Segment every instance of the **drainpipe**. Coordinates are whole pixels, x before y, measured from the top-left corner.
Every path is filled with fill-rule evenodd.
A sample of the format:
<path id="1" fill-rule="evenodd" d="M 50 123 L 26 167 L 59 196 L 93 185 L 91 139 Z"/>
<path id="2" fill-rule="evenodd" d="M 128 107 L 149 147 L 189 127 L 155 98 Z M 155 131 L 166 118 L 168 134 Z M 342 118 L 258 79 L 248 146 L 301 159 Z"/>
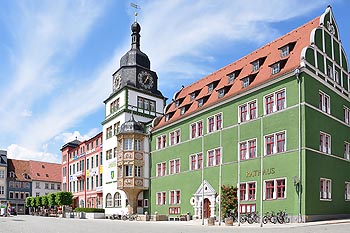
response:
<path id="1" fill-rule="evenodd" d="M 301 192 L 302 170 L 301 165 L 302 167 L 301 158 L 302 160 L 301 149 L 301 138 L 302 134 L 301 130 L 301 81 L 302 81 L 299 75 L 300 75 L 300 69 L 298 68 L 296 68 L 294 72 L 295 75 L 297 79 L 298 85 L 298 181 L 297 185 L 298 189 L 298 203 L 299 207 L 298 216 L 298 222 L 299 224 L 302 220 L 301 209 Z"/>
<path id="2" fill-rule="evenodd" d="M 202 225 L 204 225 L 204 134 L 202 134 L 202 146 L 201 144 L 202 148 L 202 166 L 201 164 L 202 168 L 202 210 L 201 208 Z"/>
<path id="3" fill-rule="evenodd" d="M 221 214 L 221 199 L 222 191 L 221 193 L 222 179 L 222 165 L 223 155 L 222 138 L 222 126 L 220 129 L 220 147 L 221 151 L 219 172 L 219 225 L 220 227 L 222 218 Z"/>
<path id="4" fill-rule="evenodd" d="M 261 118 L 261 133 L 260 131 L 261 137 L 261 143 L 260 160 L 260 196 L 260 227 L 263 227 L 263 191 L 264 187 L 263 182 L 263 165 L 264 147 L 264 143 L 263 126 L 263 116 L 265 115 L 262 115 Z"/>
<path id="5" fill-rule="evenodd" d="M 238 199 L 237 212 L 237 216 L 238 220 L 237 221 L 239 227 L 240 225 L 240 213 L 241 215 L 240 208 L 240 177 L 240 143 L 239 145 L 240 139 L 240 123 L 238 123 L 238 166 L 237 183 L 237 195 Z"/>

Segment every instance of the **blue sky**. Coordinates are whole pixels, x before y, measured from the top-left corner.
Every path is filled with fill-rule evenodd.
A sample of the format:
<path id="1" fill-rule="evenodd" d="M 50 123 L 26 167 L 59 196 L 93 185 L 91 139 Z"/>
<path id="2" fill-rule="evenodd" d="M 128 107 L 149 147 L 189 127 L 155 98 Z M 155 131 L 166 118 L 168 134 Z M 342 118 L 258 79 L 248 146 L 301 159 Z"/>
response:
<path id="1" fill-rule="evenodd" d="M 55 162 L 61 161 L 60 147 L 67 142 L 75 139 L 84 140 L 95 135 L 102 130 L 101 123 L 104 118 L 104 107 L 103 100 L 112 92 L 112 73 L 119 68 L 119 59 L 130 47 L 130 26 L 134 19 L 134 9 L 130 7 L 130 1 L 118 0 L 61 0 L 57 1 L 45 0 L 22 1 L 18 0 L 1 0 L 0 5 L 0 132 L 0 149 L 8 150 L 8 158 L 27 159 Z M 157 72 L 159 79 L 159 87 L 163 94 L 170 99 L 182 85 L 187 85 L 257 49 L 267 43 L 320 15 L 324 12 L 328 4 L 332 6 L 345 50 L 349 59 L 350 1 L 344 0 L 292 0 L 288 1 L 272 0 L 254 0 L 238 1 L 226 0 L 214 1 L 204 0 L 200 1 L 178 0 L 167 1 L 161 0 L 134 0 L 140 7 L 138 20 L 141 25 L 141 50 L 147 54 L 151 61 L 151 68 Z"/>

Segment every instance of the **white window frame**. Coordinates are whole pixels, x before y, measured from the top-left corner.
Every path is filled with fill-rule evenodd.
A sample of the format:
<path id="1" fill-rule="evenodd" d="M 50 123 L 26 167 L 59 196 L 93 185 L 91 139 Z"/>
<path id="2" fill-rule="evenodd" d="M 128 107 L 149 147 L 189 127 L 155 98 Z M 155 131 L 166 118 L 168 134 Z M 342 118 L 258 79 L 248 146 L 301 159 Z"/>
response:
<path id="1" fill-rule="evenodd" d="M 245 198 L 243 199 L 239 199 L 242 201 L 256 201 L 257 189 L 257 183 L 256 181 L 252 181 L 250 182 L 246 182 L 240 183 L 239 188 L 240 189 L 241 185 L 245 185 Z M 253 184 L 254 182 L 255 186 L 255 194 L 253 199 L 249 199 L 249 184 Z M 238 196 L 239 198 L 240 196 L 240 190 L 239 190 L 237 194 Z"/>
<path id="2" fill-rule="evenodd" d="M 171 175 L 175 174 L 179 174 L 181 171 L 181 162 L 180 158 L 176 158 L 176 159 L 169 160 L 169 174 Z M 176 168 L 176 164 L 178 160 L 179 164 L 179 170 L 177 173 Z M 173 161 L 174 165 L 173 169 L 172 170 L 171 164 Z"/>
<path id="3" fill-rule="evenodd" d="M 285 46 L 280 49 L 280 54 L 281 58 L 288 56 L 290 54 L 289 47 L 288 45 Z"/>
<path id="4" fill-rule="evenodd" d="M 218 113 L 214 115 L 208 117 L 207 120 L 207 133 L 212 133 L 219 130 L 223 127 L 223 113 L 221 112 L 219 113 Z M 209 119 L 212 118 L 213 118 L 214 122 L 213 130 L 211 131 L 209 131 Z M 219 127 L 217 124 L 217 116 L 218 116 L 221 115 L 221 124 Z"/>
<path id="5" fill-rule="evenodd" d="M 246 144 L 246 150 L 245 155 L 243 160 L 245 160 L 257 158 L 257 151 L 258 147 L 257 142 L 257 138 L 250 138 L 252 139 L 245 140 L 238 143 L 238 152 L 239 150 L 238 155 L 240 160 L 242 160 L 241 157 L 241 144 Z M 250 157 L 249 144 L 251 141 L 255 141 L 255 153 L 253 157 Z"/>
<path id="6" fill-rule="evenodd" d="M 345 141 L 344 142 L 344 159 L 349 160 L 350 160 L 350 143 Z"/>
<path id="7" fill-rule="evenodd" d="M 181 142 L 181 129 L 177 129 L 169 133 L 169 144 L 170 146 L 178 144 Z M 172 139 L 171 135 L 174 134 L 174 141 L 172 141 Z M 179 135 L 179 140 L 177 140 L 178 137 L 177 136 Z"/>
<path id="8" fill-rule="evenodd" d="M 264 96 L 263 97 L 263 105 L 264 115 L 268 115 L 274 113 L 278 111 L 282 111 L 282 110 L 286 109 L 287 105 L 287 91 L 285 87 L 274 92 L 268 94 Z M 278 100 L 277 98 L 277 94 L 281 92 L 283 92 L 285 93 L 284 104 L 283 109 L 279 110 L 277 110 L 277 105 Z M 272 112 L 271 113 L 267 113 L 266 102 L 266 98 L 270 96 L 273 95 L 273 100 L 274 100 Z"/>
<path id="9" fill-rule="evenodd" d="M 319 90 L 319 95 L 321 99 L 321 102 L 319 104 L 319 109 L 324 112 L 328 114 L 331 114 L 330 97 L 330 96 L 325 93 L 326 92 L 320 91 Z M 328 102 L 328 105 L 325 103 Z"/>
<path id="10" fill-rule="evenodd" d="M 276 74 L 280 72 L 280 63 L 279 62 L 274 64 L 271 66 L 271 71 L 272 75 Z"/>
<path id="11" fill-rule="evenodd" d="M 250 77 L 245 77 L 247 78 L 243 78 L 242 81 L 242 88 L 244 88 L 248 86 L 249 86 L 250 82 Z"/>
<path id="12" fill-rule="evenodd" d="M 345 201 L 350 201 L 350 182 L 349 181 L 345 181 Z"/>
<path id="13" fill-rule="evenodd" d="M 263 196 L 263 200 L 279 200 L 286 199 L 287 197 L 287 179 L 286 177 L 283 177 L 279 178 L 264 180 L 263 186 L 264 184 Z M 284 196 L 279 198 L 277 198 L 277 181 L 279 180 L 284 180 L 285 182 L 285 187 Z M 267 199 L 266 198 L 266 183 L 271 181 L 275 182 L 274 183 L 273 198 Z"/>
<path id="14" fill-rule="evenodd" d="M 202 163 L 201 166 L 203 166 L 203 155 L 200 151 L 199 153 L 193 154 L 192 153 L 189 157 L 189 170 L 192 171 L 201 169 L 202 167 L 199 166 L 199 157 L 201 154 L 202 158 L 201 163 Z M 195 156 L 196 161 L 195 166 L 192 170 L 192 156 Z"/>
<path id="15" fill-rule="evenodd" d="M 350 109 L 347 107 L 345 106 L 343 107 L 344 111 L 344 123 L 348 125 L 350 125 Z"/>
<path id="16" fill-rule="evenodd" d="M 268 156 L 280 153 L 285 153 L 287 148 L 287 132 L 286 130 L 282 130 L 282 131 L 277 132 L 265 135 L 264 136 L 264 156 Z M 284 133 L 285 137 L 285 139 L 284 148 L 282 152 L 277 152 L 277 135 Z M 267 154 L 267 142 L 266 138 L 270 136 L 273 136 L 274 140 L 273 151 L 271 154 Z"/>
<path id="17" fill-rule="evenodd" d="M 240 123 L 245 122 L 256 119 L 257 118 L 258 108 L 258 103 L 257 99 L 254 99 L 250 101 L 245 103 L 238 106 L 238 122 Z M 246 106 L 247 110 L 247 113 L 246 118 L 243 122 L 241 119 L 241 107 L 244 107 L 242 106 Z M 256 109 L 255 113 L 255 117 L 253 117 L 250 115 L 250 111 L 251 109 L 250 104 L 254 103 L 255 102 Z"/>
<path id="18" fill-rule="evenodd" d="M 189 132 L 190 132 L 189 138 L 192 139 L 199 137 L 203 135 L 203 121 L 201 120 L 190 124 Z M 192 132 L 192 126 L 195 126 L 195 134 L 193 137 Z M 201 131 L 199 128 L 200 122 L 202 125 Z M 199 133 L 200 132 L 202 133 Z"/>
<path id="19" fill-rule="evenodd" d="M 259 60 L 257 60 L 251 63 L 252 65 L 252 72 L 254 72 L 258 70 L 259 70 L 260 66 L 260 64 Z"/>
<path id="20" fill-rule="evenodd" d="M 163 192 L 156 192 L 156 205 L 165 205 L 166 203 L 166 192 L 162 191 Z M 158 196 L 160 193 L 160 203 L 158 200 Z M 165 197 L 165 202 L 163 201 L 164 199 L 164 195 Z"/>
<path id="21" fill-rule="evenodd" d="M 327 154 L 331 154 L 331 135 L 327 133 L 320 131 L 320 152 Z M 327 148 L 326 144 L 326 140 L 324 140 L 328 138 L 329 139 L 328 146 Z M 322 146 L 321 143 L 321 136 L 322 138 Z"/>
<path id="22" fill-rule="evenodd" d="M 177 205 L 181 204 L 181 194 L 181 190 L 170 190 L 169 193 L 169 205 Z M 174 199 L 172 203 L 171 196 L 172 192 L 174 195 Z M 180 197 L 178 200 L 177 196 L 177 192 L 179 192 L 180 193 Z"/>
<path id="23" fill-rule="evenodd" d="M 332 201 L 332 180 L 327 178 L 322 178 L 321 176 L 320 181 L 320 185 L 322 181 L 322 191 L 320 186 L 320 189 L 320 200 L 325 201 Z M 328 193 L 327 190 L 327 185 L 328 187 Z"/>
<path id="24" fill-rule="evenodd" d="M 220 163 L 222 163 L 222 148 L 220 147 L 212 149 L 211 149 L 207 151 L 207 167 L 212 167 L 220 165 Z M 213 151 L 211 152 L 213 152 L 213 164 L 209 166 L 209 152 Z M 216 151 L 219 150 L 220 152 L 220 162 L 218 163 L 217 164 L 216 157 Z"/>
<path id="25" fill-rule="evenodd" d="M 156 146 L 156 149 L 159 150 L 165 148 L 167 145 L 167 138 L 166 134 L 164 134 L 157 137 L 157 139 L 156 144 L 157 142 Z M 160 142 L 160 146 L 159 147 L 158 143 L 159 139 L 161 143 Z M 165 138 L 165 143 L 164 140 L 164 136 Z"/>
<path id="26" fill-rule="evenodd" d="M 164 161 L 162 162 L 160 162 L 156 164 L 156 176 L 158 177 L 162 176 L 166 176 L 167 175 L 166 170 L 166 162 Z M 159 165 L 161 169 L 160 170 L 160 175 L 158 171 L 158 167 Z M 165 169 L 163 165 L 163 164 L 165 164 Z"/>

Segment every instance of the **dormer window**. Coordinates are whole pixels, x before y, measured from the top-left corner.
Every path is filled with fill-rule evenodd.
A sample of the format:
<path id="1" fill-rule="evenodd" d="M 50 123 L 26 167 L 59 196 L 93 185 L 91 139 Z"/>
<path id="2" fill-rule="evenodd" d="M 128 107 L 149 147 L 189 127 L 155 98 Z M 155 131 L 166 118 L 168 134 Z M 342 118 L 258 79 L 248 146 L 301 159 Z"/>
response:
<path id="1" fill-rule="evenodd" d="M 214 88 L 214 84 L 212 83 L 211 82 L 208 86 L 208 93 L 211 93 L 212 92 Z"/>
<path id="2" fill-rule="evenodd" d="M 235 79 L 236 77 L 235 73 L 231 73 L 229 74 L 228 75 L 228 83 L 232 83 Z"/>
<path id="3" fill-rule="evenodd" d="M 259 70 L 260 66 L 259 65 L 259 60 L 257 60 L 253 62 L 252 65 L 252 72 L 254 72 L 258 70 Z"/>
<path id="4" fill-rule="evenodd" d="M 195 99 L 196 95 L 195 93 L 191 93 L 190 95 L 190 99 L 191 101 Z"/>
<path id="5" fill-rule="evenodd" d="M 218 91 L 218 98 L 222 98 L 223 97 L 225 93 L 225 89 L 223 88 L 219 90 Z"/>
<path id="6" fill-rule="evenodd" d="M 242 79 L 242 87 L 244 88 L 248 86 L 249 86 L 250 82 L 250 81 L 249 77 L 245 77 L 247 78 Z"/>
<path id="7" fill-rule="evenodd" d="M 199 99 L 198 102 L 198 107 L 199 107 L 203 106 L 204 102 L 204 100 L 203 99 Z"/>
<path id="8" fill-rule="evenodd" d="M 180 102 L 181 101 L 177 100 L 175 102 L 175 107 L 178 107 L 180 104 Z"/>
<path id="9" fill-rule="evenodd" d="M 276 74 L 276 73 L 280 72 L 280 63 L 276 63 L 272 65 L 271 68 L 271 72 L 272 74 Z"/>
<path id="10" fill-rule="evenodd" d="M 183 115 L 184 114 L 186 109 L 184 108 L 186 107 L 182 107 L 180 111 L 180 115 Z"/>
<path id="11" fill-rule="evenodd" d="M 288 45 L 281 48 L 280 49 L 280 54 L 281 58 L 288 56 L 290 52 L 289 50 L 289 46 Z"/>

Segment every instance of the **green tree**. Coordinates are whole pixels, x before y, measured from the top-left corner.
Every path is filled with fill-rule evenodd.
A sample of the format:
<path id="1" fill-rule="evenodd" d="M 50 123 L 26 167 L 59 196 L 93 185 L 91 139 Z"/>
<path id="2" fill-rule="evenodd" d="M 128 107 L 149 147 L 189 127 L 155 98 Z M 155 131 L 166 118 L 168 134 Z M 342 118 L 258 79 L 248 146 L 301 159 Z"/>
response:
<path id="1" fill-rule="evenodd" d="M 67 206 L 72 205 L 73 201 L 73 196 L 71 192 L 65 192 L 64 191 L 56 193 L 56 198 L 55 198 L 57 205 L 62 206 L 62 214 L 64 218 L 66 214 L 65 211 L 65 206 Z"/>
<path id="2" fill-rule="evenodd" d="M 39 196 L 35 197 L 36 208 L 37 207 L 41 207 L 42 205 L 42 197 Z"/>
<path id="3" fill-rule="evenodd" d="M 56 197 L 55 199 L 57 204 L 61 206 L 65 206 L 72 205 L 73 201 L 73 196 L 71 192 L 65 192 L 64 191 L 56 193 Z"/>
<path id="4" fill-rule="evenodd" d="M 227 216 L 230 212 L 231 211 L 237 212 L 237 206 L 238 202 L 237 195 L 237 188 L 231 185 L 225 186 L 227 185 L 223 185 L 221 188 L 221 205 L 222 211 L 221 209 L 222 215 L 223 216 Z"/>
<path id="5" fill-rule="evenodd" d="M 53 207 L 57 206 L 56 197 L 56 193 L 52 193 L 48 194 L 48 205 L 52 207 Z"/>
<path id="6" fill-rule="evenodd" d="M 26 200 L 26 206 L 29 207 L 33 207 L 32 204 L 32 199 L 34 198 L 30 197 L 27 197 Z"/>
<path id="7" fill-rule="evenodd" d="M 47 207 L 49 203 L 48 202 L 48 198 L 45 194 L 45 196 L 42 196 L 41 199 L 42 206 Z"/>

